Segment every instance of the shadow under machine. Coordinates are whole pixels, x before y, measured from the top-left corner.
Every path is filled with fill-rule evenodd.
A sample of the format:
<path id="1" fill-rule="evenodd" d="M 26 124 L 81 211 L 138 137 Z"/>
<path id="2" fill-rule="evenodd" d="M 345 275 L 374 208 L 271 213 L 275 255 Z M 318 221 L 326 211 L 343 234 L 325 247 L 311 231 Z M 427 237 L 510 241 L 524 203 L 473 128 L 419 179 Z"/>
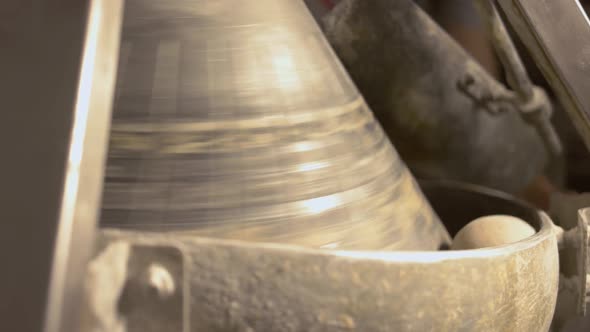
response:
<path id="1" fill-rule="evenodd" d="M 584 312 L 590 300 L 588 286 L 590 200 L 562 203 L 565 217 L 544 213 L 511 196 L 544 167 L 546 160 L 560 155 L 563 149 L 549 117 L 553 105 L 544 90 L 532 84 L 502 20 L 508 22 L 534 59 L 584 142 L 590 144 L 590 24 L 577 2 L 545 4 L 530 0 L 476 1 L 508 80 L 508 88 L 493 78 L 459 46 L 415 3 L 408 0 L 342 1 L 318 26 L 303 2 L 293 0 L 217 1 L 93 1 L 75 6 L 48 4 L 40 12 L 61 24 L 48 24 L 45 34 L 64 39 L 80 34 L 49 55 L 44 65 L 57 68 L 72 67 L 63 84 L 43 88 L 63 92 L 50 104 L 65 112 L 67 137 L 58 142 L 62 167 L 55 170 L 61 195 L 52 208 L 57 212 L 45 251 L 53 264 L 38 276 L 46 278 L 39 323 L 45 331 L 536 331 L 559 330 L 564 321 Z M 533 233 L 512 241 L 514 233 L 499 234 L 494 246 L 457 247 L 457 237 L 475 220 L 492 214 L 519 218 Z M 493 233 L 492 228 L 475 229 L 475 241 Z M 29 103 L 52 100 L 48 93 Z M 555 313 L 571 304 L 562 318 Z M 567 20 L 569 25 L 550 25 L 558 20 Z M 500 222 L 487 224 L 498 231 Z"/>

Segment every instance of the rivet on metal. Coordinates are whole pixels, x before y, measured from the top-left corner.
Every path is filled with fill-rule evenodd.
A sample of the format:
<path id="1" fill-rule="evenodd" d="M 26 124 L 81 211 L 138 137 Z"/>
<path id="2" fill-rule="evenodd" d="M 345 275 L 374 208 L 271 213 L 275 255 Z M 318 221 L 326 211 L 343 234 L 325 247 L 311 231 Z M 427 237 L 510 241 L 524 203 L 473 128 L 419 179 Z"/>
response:
<path id="1" fill-rule="evenodd" d="M 167 298 L 173 295 L 176 287 L 174 279 L 170 273 L 166 268 L 161 265 L 156 263 L 152 263 L 147 270 L 147 282 L 150 288 L 154 289 L 157 293 L 160 298 Z"/>

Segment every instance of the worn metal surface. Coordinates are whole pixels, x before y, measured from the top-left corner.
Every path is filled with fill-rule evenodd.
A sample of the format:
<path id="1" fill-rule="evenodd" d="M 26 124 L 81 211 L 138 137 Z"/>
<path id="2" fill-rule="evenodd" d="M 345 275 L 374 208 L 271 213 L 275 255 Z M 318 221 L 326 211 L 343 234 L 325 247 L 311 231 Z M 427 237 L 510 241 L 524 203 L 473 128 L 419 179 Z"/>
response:
<path id="1" fill-rule="evenodd" d="M 126 328 L 126 324 L 119 314 L 119 299 L 122 293 L 129 274 L 128 262 L 131 249 L 129 243 L 119 243 L 111 244 L 107 247 L 99 249 L 97 254 L 88 265 L 87 271 L 84 277 L 84 298 L 80 331 L 89 332 L 125 332 Z"/>
<path id="2" fill-rule="evenodd" d="M 576 231 L 577 264 L 578 292 L 578 306 L 577 310 L 578 314 L 586 315 L 588 305 L 590 305 L 590 226 L 590 208 L 584 208 L 579 211 L 578 224 Z"/>
<path id="3" fill-rule="evenodd" d="M 196 0 L 168 2 L 131 0 L 126 2 L 120 70 L 115 104 L 102 214 L 102 225 L 162 231 L 182 230 L 203 236 L 298 244 L 303 246 L 357 249 L 435 249 L 449 238 L 444 228 L 423 197 L 419 188 L 328 45 L 319 29 L 302 2 L 289 0 L 215 1 Z"/>
<path id="4" fill-rule="evenodd" d="M 571 194 L 559 194 L 552 197 L 552 208 L 551 212 L 561 224 L 565 225 L 565 229 L 558 237 L 558 242 L 561 252 L 560 265 L 565 277 L 575 282 L 574 291 L 575 307 L 578 314 L 585 315 L 587 310 L 587 306 L 590 302 L 590 208 L 587 207 L 590 205 L 589 195 L 585 194 L 577 195 Z"/>
<path id="5" fill-rule="evenodd" d="M 176 283 L 186 300 L 183 308 L 182 331 L 398 331 L 547 331 L 552 318 L 557 292 L 558 270 L 557 245 L 551 222 L 546 216 L 513 201 L 508 197 L 471 187 L 453 186 L 441 187 L 426 184 L 425 191 L 436 207 L 441 205 L 440 215 L 453 223 L 448 225 L 451 229 L 460 228 L 471 219 L 493 210 L 514 215 L 529 221 L 538 231 L 535 235 L 519 242 L 499 247 L 475 250 L 426 252 L 344 251 L 314 250 L 275 244 L 251 243 L 174 235 L 154 234 L 130 231 L 103 230 L 104 243 L 131 243 L 132 249 L 128 266 L 145 266 L 151 263 L 169 262 L 168 271 L 183 267 L 183 280 Z M 151 311 L 163 301 L 154 293 L 151 298 L 135 301 L 134 327 L 127 332 L 150 330 L 150 325 L 161 319 L 166 320 L 166 311 Z M 182 254 L 182 260 L 166 255 L 163 246 Z M 154 247 L 153 255 L 140 254 L 143 248 Z M 143 310 L 151 310 L 142 320 L 137 320 Z M 178 316 L 175 324 L 182 322 Z"/>
<path id="6" fill-rule="evenodd" d="M 589 235 L 590 231 L 590 208 L 585 208 L 578 211 L 577 226 L 574 228 L 566 231 L 562 231 L 558 238 L 558 244 L 561 249 L 573 249 L 575 252 L 575 265 L 573 275 L 569 279 L 567 283 L 569 288 L 573 288 L 576 305 L 576 310 L 579 315 L 586 315 L 586 307 L 590 300 L 590 258 L 589 254 L 590 248 L 590 239 Z"/>
<path id="7" fill-rule="evenodd" d="M 562 154 L 563 150 L 560 140 L 556 132 L 551 123 L 552 106 L 550 100 L 542 89 L 533 85 L 526 71 L 526 69 L 500 17 L 492 0 L 479 0 L 477 2 L 480 12 L 487 24 L 489 33 L 497 55 L 501 62 L 507 77 L 508 84 L 516 93 L 517 97 L 514 101 L 525 120 L 534 125 L 544 142 L 549 153 L 554 157 L 558 157 Z"/>
<path id="8" fill-rule="evenodd" d="M 126 332 L 171 332 L 190 331 L 186 326 L 191 317 L 187 310 L 191 294 L 187 282 L 191 279 L 186 273 L 195 271 L 187 269 L 190 261 L 185 252 L 168 244 L 160 246 L 151 244 L 144 246 L 136 244 L 131 247 L 127 273 L 127 282 L 122 291 L 119 300 L 119 311 L 125 320 Z M 158 269 L 160 276 L 153 276 L 154 268 Z M 167 287 L 161 284 L 167 282 Z M 168 287 L 167 291 L 161 288 Z M 224 319 L 222 316 L 217 319 Z"/>
<path id="9" fill-rule="evenodd" d="M 485 110 L 490 101 L 500 101 L 511 93 L 491 77 L 413 2 L 406 0 L 391 1 L 387 0 L 365 1 L 347 0 L 341 2 L 328 16 L 324 23 L 324 29 L 330 42 L 403 158 L 418 177 L 451 179 L 480 184 L 510 192 L 518 192 L 542 171 L 546 158 L 543 143 L 533 128 L 526 124 L 517 112 L 508 112 L 495 116 Z M 469 81 L 475 89 L 473 96 L 459 88 Z"/>
<path id="10" fill-rule="evenodd" d="M 570 246 L 566 246 L 562 243 L 560 246 L 560 269 L 562 276 L 560 281 L 565 287 L 560 286 L 556 307 L 554 322 L 555 327 L 563 327 L 565 331 L 587 331 L 581 325 L 590 326 L 590 315 L 583 317 L 579 317 L 580 309 L 585 309 L 581 305 L 580 294 L 588 291 L 580 292 L 581 280 L 579 277 L 581 270 L 588 267 L 580 268 L 579 266 L 580 260 L 579 256 L 581 247 Z M 556 224 L 564 228 L 566 232 L 571 232 L 575 230 L 580 220 L 580 211 L 586 207 L 590 206 L 590 194 L 554 193 L 551 198 L 550 215 Z"/>
<path id="11" fill-rule="evenodd" d="M 0 120 L 3 146 L 0 198 L 5 228 L 2 232 L 2 299 L 0 303 L 0 331 L 79 331 L 79 317 L 84 273 L 95 236 L 116 72 L 122 5 L 119 0 L 61 0 L 17 1 L 7 0 L 0 3 L 0 39 L 3 45 L 0 54 L 0 99 L 4 117 Z"/>
<path id="12" fill-rule="evenodd" d="M 498 0 L 500 5 L 506 16 L 531 54 L 533 58 L 565 108 L 578 132 L 582 137 L 587 147 L 590 148 L 590 89 L 590 45 L 588 41 L 590 37 L 590 23 L 578 0 L 566 1 L 536 0 Z"/>

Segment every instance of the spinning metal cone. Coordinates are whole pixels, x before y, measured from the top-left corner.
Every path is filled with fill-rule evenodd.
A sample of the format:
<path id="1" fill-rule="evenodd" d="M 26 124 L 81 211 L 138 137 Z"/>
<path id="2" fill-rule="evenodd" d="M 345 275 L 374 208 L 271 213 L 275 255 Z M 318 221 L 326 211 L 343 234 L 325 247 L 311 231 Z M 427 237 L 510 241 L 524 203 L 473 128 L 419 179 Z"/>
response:
<path id="1" fill-rule="evenodd" d="M 102 226 L 135 228 L 158 231 L 180 231 L 211 237 L 294 244 L 318 248 L 349 249 L 435 249 L 448 240 L 448 235 L 378 123 L 332 51 L 302 2 L 290 0 L 212 1 L 136 1 L 127 2 L 102 213 Z"/>

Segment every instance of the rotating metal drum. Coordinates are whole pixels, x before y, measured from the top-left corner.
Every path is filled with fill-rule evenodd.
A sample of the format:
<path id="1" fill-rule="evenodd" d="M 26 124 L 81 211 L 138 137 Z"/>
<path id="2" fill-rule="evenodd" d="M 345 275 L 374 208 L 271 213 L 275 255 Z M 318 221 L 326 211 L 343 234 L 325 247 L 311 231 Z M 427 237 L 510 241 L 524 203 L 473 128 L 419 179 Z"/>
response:
<path id="1" fill-rule="evenodd" d="M 161 231 L 183 231 L 202 236 L 295 244 L 318 248 L 375 249 L 436 249 L 449 240 L 448 234 L 424 198 L 416 183 L 335 56 L 302 2 L 289 0 L 217 1 L 192 0 L 171 2 L 151 1 L 128 1 L 125 13 L 117 90 L 103 200 L 102 226 Z"/>

